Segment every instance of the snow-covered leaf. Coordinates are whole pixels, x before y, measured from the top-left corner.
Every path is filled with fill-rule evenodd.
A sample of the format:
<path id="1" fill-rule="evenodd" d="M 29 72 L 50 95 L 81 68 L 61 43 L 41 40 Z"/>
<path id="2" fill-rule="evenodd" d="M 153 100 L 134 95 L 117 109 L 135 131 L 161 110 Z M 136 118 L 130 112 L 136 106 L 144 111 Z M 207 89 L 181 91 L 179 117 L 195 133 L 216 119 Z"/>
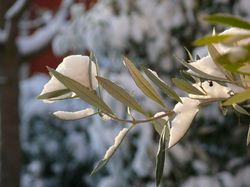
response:
<path id="1" fill-rule="evenodd" d="M 55 78 L 61 82 L 69 89 L 73 92 L 83 100 L 88 103 L 100 109 L 102 112 L 113 113 L 111 109 L 105 104 L 103 100 L 102 100 L 92 91 L 78 82 L 70 78 L 63 75 L 51 68 L 48 68 L 49 72 L 51 72 Z"/>
<path id="2" fill-rule="evenodd" d="M 86 109 L 74 112 L 62 111 L 57 111 L 52 114 L 54 116 L 60 119 L 65 120 L 77 120 L 92 116 L 93 115 L 95 114 L 94 110 L 90 108 L 88 108 Z"/>
<path id="3" fill-rule="evenodd" d="M 182 64 L 193 72 L 195 73 L 187 72 L 191 74 L 189 75 L 192 75 L 196 77 L 202 78 L 207 80 L 211 80 L 223 82 L 232 82 L 228 80 L 227 79 L 216 76 L 209 74 L 208 74 L 193 66 L 192 64 L 193 64 L 197 63 L 195 62 L 191 64 L 192 63 L 188 63 L 181 59 L 177 57 L 176 57 L 179 62 L 182 63 Z"/>
<path id="4" fill-rule="evenodd" d="M 192 99 L 185 97 L 180 98 L 182 99 L 183 103 L 179 103 L 174 107 L 174 111 L 176 114 L 172 120 L 171 118 L 171 126 L 170 131 L 169 144 L 168 146 L 169 148 L 173 146 L 185 135 L 189 128 L 191 124 L 191 123 L 198 112 L 199 111 L 199 107 L 200 101 Z"/>
<path id="5" fill-rule="evenodd" d="M 100 160 L 94 168 L 92 172 L 91 171 L 91 175 L 94 175 L 95 174 L 103 168 L 108 162 L 115 152 L 119 147 L 125 137 L 129 131 L 133 126 L 129 127 L 131 128 L 123 128 L 116 137 L 114 143 L 106 152 L 102 160 Z"/>

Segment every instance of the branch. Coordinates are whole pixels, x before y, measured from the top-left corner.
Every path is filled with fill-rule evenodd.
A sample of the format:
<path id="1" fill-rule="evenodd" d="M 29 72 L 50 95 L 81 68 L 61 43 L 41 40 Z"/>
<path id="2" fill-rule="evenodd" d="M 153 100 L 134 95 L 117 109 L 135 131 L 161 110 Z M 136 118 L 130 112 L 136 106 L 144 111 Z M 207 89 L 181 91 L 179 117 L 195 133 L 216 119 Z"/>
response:
<path id="1" fill-rule="evenodd" d="M 68 14 L 68 9 L 70 5 L 71 5 L 73 1 L 71 0 L 63 0 L 57 13 L 51 21 L 46 24 L 43 28 L 39 29 L 30 36 L 19 36 L 17 39 L 17 45 L 19 53 L 20 54 L 24 56 L 31 55 L 42 49 L 48 45 L 51 41 L 55 34 L 56 34 L 67 18 Z"/>
<path id="2" fill-rule="evenodd" d="M 10 20 L 14 18 L 20 14 L 26 5 L 28 1 L 26 0 L 18 0 L 9 8 L 10 9 L 6 12 L 5 17 L 6 20 Z"/>

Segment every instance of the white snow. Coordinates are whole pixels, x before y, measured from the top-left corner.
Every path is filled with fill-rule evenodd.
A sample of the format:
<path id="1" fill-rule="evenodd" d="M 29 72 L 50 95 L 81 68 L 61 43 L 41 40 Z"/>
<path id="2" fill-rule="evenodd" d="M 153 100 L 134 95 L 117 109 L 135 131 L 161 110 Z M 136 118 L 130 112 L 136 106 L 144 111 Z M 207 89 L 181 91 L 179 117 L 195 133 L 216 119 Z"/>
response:
<path id="1" fill-rule="evenodd" d="M 125 127 L 124 130 L 123 128 L 115 138 L 114 144 L 107 150 L 104 156 L 103 160 L 109 159 L 110 157 L 121 143 L 124 138 L 126 135 L 128 131 L 127 127 L 126 129 Z"/>
<path id="2" fill-rule="evenodd" d="M 17 41 L 17 45 L 19 52 L 23 55 L 27 55 L 37 51 L 42 48 L 49 44 L 49 43 L 55 35 L 64 24 L 68 14 L 68 9 L 72 2 L 72 0 L 63 0 L 60 7 L 53 19 L 51 19 L 49 23 L 42 28 L 39 29 L 31 35 L 29 36 L 22 35 L 24 36 L 18 36 Z"/>
<path id="3" fill-rule="evenodd" d="M 61 119 L 66 120 L 73 120 L 80 119 L 90 116 L 94 114 L 94 110 L 92 108 L 88 108 L 83 110 L 73 112 L 63 111 L 57 111 L 53 113 L 54 116 Z"/>
<path id="4" fill-rule="evenodd" d="M 4 27 L 4 29 L 0 29 L 0 44 L 3 43 L 5 43 L 7 40 L 8 39 L 11 25 L 11 22 L 10 21 L 6 21 Z"/>
<path id="5" fill-rule="evenodd" d="M 10 8 L 6 13 L 5 15 L 5 19 L 8 20 L 12 19 L 16 15 L 22 10 L 27 1 L 28 0 L 16 0 L 16 1 Z"/>

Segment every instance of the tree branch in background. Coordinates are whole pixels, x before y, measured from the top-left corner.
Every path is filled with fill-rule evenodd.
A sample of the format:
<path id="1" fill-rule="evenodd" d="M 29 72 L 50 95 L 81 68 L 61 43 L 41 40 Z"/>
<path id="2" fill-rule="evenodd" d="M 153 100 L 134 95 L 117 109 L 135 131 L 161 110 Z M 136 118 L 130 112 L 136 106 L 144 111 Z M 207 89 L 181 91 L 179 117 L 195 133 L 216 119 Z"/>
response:
<path id="1" fill-rule="evenodd" d="M 56 34 L 67 18 L 68 14 L 68 10 L 70 6 L 73 2 L 73 0 L 63 0 L 61 4 L 59 9 L 53 19 L 49 22 L 42 28 L 39 29 L 33 34 L 29 36 L 18 36 L 17 41 L 17 47 L 20 55 L 23 56 L 32 56 L 33 54 L 38 52 L 46 48 L 51 41 L 55 34 Z"/>

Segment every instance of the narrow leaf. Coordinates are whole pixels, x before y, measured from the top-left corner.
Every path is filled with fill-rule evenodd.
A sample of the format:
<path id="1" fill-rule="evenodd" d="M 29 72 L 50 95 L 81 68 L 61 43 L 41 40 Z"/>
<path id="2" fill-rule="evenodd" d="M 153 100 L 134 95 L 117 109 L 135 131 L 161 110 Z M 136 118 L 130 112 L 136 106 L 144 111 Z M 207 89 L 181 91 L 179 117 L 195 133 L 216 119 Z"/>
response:
<path id="1" fill-rule="evenodd" d="M 234 35 L 209 35 L 211 36 L 206 36 L 200 39 L 195 40 L 193 43 L 193 45 L 199 46 L 204 45 L 215 43 L 218 43 L 224 41 L 229 38 L 233 36 Z"/>
<path id="2" fill-rule="evenodd" d="M 156 132 L 160 135 L 161 135 L 163 129 L 166 123 L 166 120 L 162 119 L 159 119 L 152 121 L 153 126 Z"/>
<path id="3" fill-rule="evenodd" d="M 61 89 L 63 90 L 58 90 L 51 92 L 46 93 L 38 96 L 37 99 L 43 100 L 45 99 L 47 100 L 62 96 L 63 95 L 64 95 L 71 92 L 69 89 Z"/>
<path id="4" fill-rule="evenodd" d="M 147 81 L 136 67 L 128 58 L 124 57 L 124 59 L 123 61 L 136 84 L 142 91 L 143 93 L 153 100 L 159 104 L 164 107 L 166 107 L 166 106 L 162 99 L 150 83 Z"/>
<path id="5" fill-rule="evenodd" d="M 228 106 L 234 104 L 243 102 L 249 99 L 250 99 L 250 89 L 248 89 L 242 92 L 238 93 L 231 97 L 229 99 L 222 103 L 223 106 Z"/>
<path id="6" fill-rule="evenodd" d="M 239 105 L 237 104 L 233 104 L 233 108 L 238 112 L 245 115 L 250 116 L 250 113 L 245 109 Z"/>
<path id="7" fill-rule="evenodd" d="M 91 173 L 91 175 L 93 175 L 97 173 L 99 171 L 107 164 L 110 159 L 114 154 L 119 147 L 125 137 L 128 133 L 129 131 L 133 126 L 129 127 L 131 128 L 126 128 L 122 129 L 116 137 L 114 143 L 106 152 L 103 159 L 99 161 Z"/>
<path id="8" fill-rule="evenodd" d="M 53 74 L 53 76 L 57 79 L 69 89 L 73 92 L 83 100 L 91 105 L 95 106 L 95 107 L 100 109 L 102 112 L 113 113 L 111 109 L 104 103 L 104 101 L 99 98 L 94 92 L 90 90 L 86 87 L 78 82 L 70 78 L 63 75 L 51 68 L 48 68 L 49 72 Z"/>
<path id="9" fill-rule="evenodd" d="M 157 154 L 156 163 L 156 186 L 158 187 L 160 184 L 164 168 L 165 161 L 166 149 L 166 145 L 168 145 L 168 140 L 167 140 L 169 137 L 169 130 L 166 124 L 163 129 L 160 137 L 158 150 Z"/>
<path id="10" fill-rule="evenodd" d="M 193 62 L 194 61 L 195 61 L 190 51 L 185 47 L 184 48 L 186 51 L 188 55 L 189 59 L 189 61 Z"/>
<path id="11" fill-rule="evenodd" d="M 156 75 L 150 70 L 145 68 L 143 68 L 143 69 L 145 73 L 152 82 L 160 88 L 163 93 L 164 93 L 178 102 L 182 102 L 180 98 L 174 90 L 172 89 L 167 85 Z"/>
<path id="12" fill-rule="evenodd" d="M 195 87 L 193 86 L 189 83 L 181 79 L 173 78 L 172 80 L 175 85 L 182 90 L 183 90 L 188 93 L 198 95 L 205 95 L 204 93 Z"/>
<path id="13" fill-rule="evenodd" d="M 125 105 L 141 113 L 145 114 L 145 112 L 141 105 L 129 94 L 122 88 L 117 85 L 111 81 L 101 77 L 97 77 L 97 79 L 100 85 L 111 95 L 119 101 Z"/>
<path id="14" fill-rule="evenodd" d="M 209 53 L 211 56 L 213 60 L 213 61 L 217 66 L 226 76 L 228 78 L 231 80 L 233 80 L 231 73 L 229 72 L 225 69 L 223 67 L 218 60 L 218 59 L 221 55 L 214 45 L 212 44 L 210 45 L 208 45 L 208 49 Z"/>
<path id="15" fill-rule="evenodd" d="M 249 49 L 248 49 L 241 47 L 243 48 L 239 48 L 235 51 L 234 51 L 224 54 L 217 58 L 217 61 L 226 69 L 232 72 L 237 72 L 239 68 L 243 67 L 244 65 L 249 63 L 250 61 L 250 53 Z"/>
<path id="16" fill-rule="evenodd" d="M 249 125 L 247 137 L 247 145 L 249 145 L 250 143 L 250 125 Z"/>
<path id="17" fill-rule="evenodd" d="M 208 50 L 210 55 L 215 63 L 217 63 L 217 59 L 220 55 L 221 57 L 221 55 L 214 45 L 212 44 L 210 45 L 208 45 Z"/>
<path id="18" fill-rule="evenodd" d="M 250 30 L 250 24 L 247 20 L 241 19 L 241 18 L 229 15 L 221 14 L 215 14 L 213 15 L 212 15 L 204 17 L 204 20 L 208 21 L 209 23 L 216 24 L 220 24 L 228 26 L 241 28 Z"/>

